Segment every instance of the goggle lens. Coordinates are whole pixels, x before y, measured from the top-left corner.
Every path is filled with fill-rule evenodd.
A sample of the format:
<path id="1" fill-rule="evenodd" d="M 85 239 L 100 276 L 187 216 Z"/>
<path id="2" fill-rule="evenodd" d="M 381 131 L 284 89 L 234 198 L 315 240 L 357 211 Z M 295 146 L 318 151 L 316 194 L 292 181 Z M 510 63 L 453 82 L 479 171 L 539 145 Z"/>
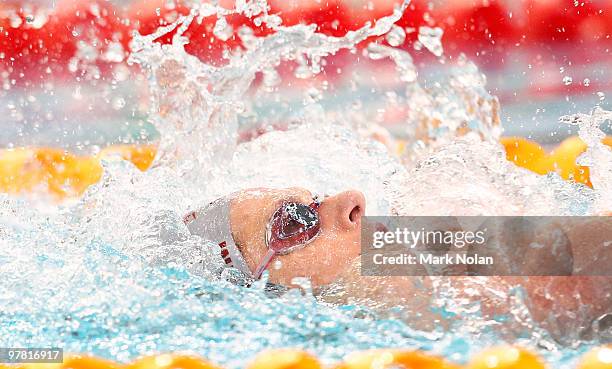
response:
<path id="1" fill-rule="evenodd" d="M 259 279 L 275 255 L 285 255 L 313 240 L 318 234 L 320 230 L 320 222 L 317 210 L 319 206 L 319 201 L 315 201 L 309 205 L 291 202 L 283 204 L 273 215 L 269 223 L 266 238 L 266 243 L 269 249 L 268 252 L 258 267 L 255 273 L 255 278 Z"/>
<path id="2" fill-rule="evenodd" d="M 295 203 L 287 203 L 277 211 L 273 217 L 273 222 L 279 222 L 281 226 L 279 234 L 277 236 L 281 239 L 286 239 L 303 232 L 316 226 L 319 222 L 318 215 L 313 207 Z M 277 216 L 281 219 L 276 220 Z"/>

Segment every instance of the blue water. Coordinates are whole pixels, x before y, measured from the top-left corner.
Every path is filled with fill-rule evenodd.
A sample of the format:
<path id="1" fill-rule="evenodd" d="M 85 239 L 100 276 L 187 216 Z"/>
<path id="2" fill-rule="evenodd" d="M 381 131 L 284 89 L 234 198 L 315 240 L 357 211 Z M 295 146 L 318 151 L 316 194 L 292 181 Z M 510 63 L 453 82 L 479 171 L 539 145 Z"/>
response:
<path id="1" fill-rule="evenodd" d="M 0 345 L 8 347 L 63 347 L 66 352 L 84 352 L 111 359 L 127 362 L 141 355 L 173 351 L 189 352 L 200 355 L 229 368 L 242 368 L 256 353 L 269 348 L 294 347 L 304 349 L 328 363 L 339 361 L 344 355 L 357 350 L 394 347 L 425 350 L 461 363 L 480 350 L 500 343 L 501 339 L 490 329 L 475 334 L 460 331 L 463 323 L 459 322 L 449 331 L 422 332 L 412 329 L 398 318 L 386 317 L 366 308 L 353 305 L 334 306 L 322 303 L 302 290 L 292 290 L 281 297 L 269 297 L 264 292 L 261 283 L 251 288 L 238 287 L 224 281 L 194 273 L 176 264 L 157 267 L 148 266 L 140 257 L 122 252 L 120 242 L 114 244 L 103 241 L 105 230 L 88 233 L 86 223 L 96 222 L 83 213 L 94 203 L 90 199 L 61 209 L 33 210 L 28 202 L 0 197 L 0 219 L 4 225 L 0 240 L 0 273 L 4 277 L 0 287 Z M 558 368 L 571 368 L 574 362 L 591 345 L 583 345 L 578 349 L 553 346 L 538 351 Z M 534 349 L 534 336 L 528 335 L 516 341 Z M 23 249 L 6 247 L 9 241 Z"/>
<path id="2" fill-rule="evenodd" d="M 375 319 L 375 314 L 357 306 L 325 306 L 308 297 L 304 297 L 296 291 L 283 298 L 267 298 L 260 290 L 239 288 L 224 282 L 212 282 L 193 276 L 181 269 L 171 268 L 143 270 L 138 277 L 132 276 L 134 285 L 128 286 L 116 286 L 112 276 L 105 275 L 104 268 L 88 271 L 98 284 L 90 286 L 92 295 L 99 289 L 113 289 L 117 300 L 98 300 L 84 305 L 78 296 L 68 293 L 61 308 L 35 312 L 2 314 L 0 323 L 4 346 L 62 346 L 68 352 L 87 352 L 103 357 L 124 361 L 128 361 L 141 355 L 169 351 L 187 351 L 206 357 L 215 362 L 231 368 L 241 367 L 257 353 L 265 349 L 285 347 L 297 347 L 313 353 L 326 362 L 339 361 L 345 354 L 358 350 L 395 347 L 426 350 L 443 355 L 457 362 L 463 362 L 476 351 L 496 343 L 493 334 L 484 333 L 476 337 L 447 334 L 417 332 L 396 319 Z M 558 363 L 555 367 L 562 367 L 561 362 L 568 363 L 584 351 L 584 349 L 544 355 Z M 84 266 L 93 267 L 90 260 L 83 260 Z"/>

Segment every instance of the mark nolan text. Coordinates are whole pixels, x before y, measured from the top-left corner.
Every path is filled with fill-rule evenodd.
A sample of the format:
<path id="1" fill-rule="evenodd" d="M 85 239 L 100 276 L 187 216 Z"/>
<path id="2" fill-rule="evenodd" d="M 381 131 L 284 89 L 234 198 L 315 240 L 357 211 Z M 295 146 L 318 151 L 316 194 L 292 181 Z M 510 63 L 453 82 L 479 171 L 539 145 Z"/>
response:
<path id="1" fill-rule="evenodd" d="M 494 265 L 494 259 L 490 256 L 483 256 L 476 254 L 471 255 L 463 254 L 455 254 L 435 255 L 430 253 L 426 253 L 415 255 L 402 253 L 402 254 L 392 256 L 388 256 L 384 254 L 373 254 L 373 261 L 375 265 L 415 265 L 419 264 L 424 265 Z"/>

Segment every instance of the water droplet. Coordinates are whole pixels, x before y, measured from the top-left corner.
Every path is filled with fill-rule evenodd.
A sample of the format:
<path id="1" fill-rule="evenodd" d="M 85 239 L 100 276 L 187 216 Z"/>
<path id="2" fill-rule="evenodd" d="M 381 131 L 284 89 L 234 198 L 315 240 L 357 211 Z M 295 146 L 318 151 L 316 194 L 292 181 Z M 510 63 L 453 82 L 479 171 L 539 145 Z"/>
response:
<path id="1" fill-rule="evenodd" d="M 263 71 L 263 83 L 266 88 L 270 89 L 280 84 L 281 80 L 281 79 L 277 71 L 273 68 L 268 68 Z"/>
<path id="2" fill-rule="evenodd" d="M 72 97 L 77 100 L 81 100 L 82 98 L 81 90 L 81 86 L 79 85 L 78 84 L 72 94 Z"/>
<path id="3" fill-rule="evenodd" d="M 114 79 L 118 82 L 124 81 L 128 79 L 130 73 L 129 69 L 126 65 L 122 64 L 117 64 L 113 66 L 112 73 Z"/>
<path id="4" fill-rule="evenodd" d="M 253 31 L 250 27 L 246 26 L 243 26 L 238 29 L 238 36 L 242 42 L 242 43 L 245 48 L 249 49 L 255 46 L 257 39 Z"/>
<path id="5" fill-rule="evenodd" d="M 123 109 L 121 108 L 125 107 L 126 103 L 125 99 L 121 97 L 117 97 L 113 99 L 112 105 L 113 109 L 118 110 Z"/>
<path id="6" fill-rule="evenodd" d="M 443 34 L 443 30 L 438 27 L 432 28 L 425 26 L 419 28 L 418 39 L 422 45 L 435 55 L 439 57 L 443 54 L 443 48 L 441 42 L 441 38 Z"/>
<path id="7" fill-rule="evenodd" d="M 583 85 L 586 87 L 588 87 L 590 84 L 590 80 L 589 78 L 585 78 L 583 81 Z"/>
<path id="8" fill-rule="evenodd" d="M 600 101 L 604 101 L 605 100 L 605 96 L 604 92 L 599 91 L 598 93 L 597 91 L 597 95 Z"/>
<path id="9" fill-rule="evenodd" d="M 312 72 L 309 67 L 306 58 L 303 56 L 299 56 L 296 61 L 297 61 L 298 65 L 294 71 L 294 75 L 296 78 L 303 79 L 309 78 L 312 74 Z"/>
<path id="10" fill-rule="evenodd" d="M 571 85 L 573 81 L 572 77 L 568 76 L 564 76 L 563 80 L 562 80 L 564 84 L 564 85 L 568 86 L 566 85 Z"/>
<path id="11" fill-rule="evenodd" d="M 322 92 L 318 89 L 314 87 L 307 89 L 307 101 L 311 102 L 315 102 L 320 101 L 323 97 L 323 96 Z"/>
<path id="12" fill-rule="evenodd" d="M 403 28 L 400 27 L 396 25 L 393 25 L 390 31 L 386 34 L 386 39 L 389 44 L 390 45 L 396 47 L 402 45 L 405 41 L 406 34 Z"/>
<path id="13" fill-rule="evenodd" d="M 112 62 L 119 63 L 123 61 L 125 53 L 123 47 L 120 43 L 116 42 L 111 42 L 108 46 L 106 51 L 103 57 L 103 59 L 109 62 Z"/>
<path id="14" fill-rule="evenodd" d="M 28 23 L 30 23 L 32 28 L 38 29 L 42 27 L 47 23 L 48 19 L 48 14 L 45 10 L 39 9 L 36 13 L 36 14 L 31 16 L 31 21 Z"/>
<path id="15" fill-rule="evenodd" d="M 78 58 L 74 57 L 70 59 L 68 63 L 68 69 L 70 72 L 74 73 L 78 70 L 78 66 L 79 62 Z"/>
<path id="16" fill-rule="evenodd" d="M 89 9 L 92 15 L 93 15 L 97 18 L 100 18 L 101 14 L 100 12 L 100 8 L 99 4 L 93 3 L 90 7 Z"/>
<path id="17" fill-rule="evenodd" d="M 199 9 L 198 11 L 201 17 L 208 17 L 213 15 L 216 14 L 216 9 L 214 5 L 207 2 L 202 4 L 201 4 Z"/>
<path id="18" fill-rule="evenodd" d="M 229 25 L 225 17 L 220 17 L 217 21 L 213 30 L 213 34 L 219 39 L 223 41 L 227 41 L 233 34 L 233 26 Z"/>
<path id="19" fill-rule="evenodd" d="M 366 50 L 367 54 L 368 57 L 373 60 L 378 60 L 383 58 L 386 57 L 386 53 L 383 51 L 387 50 L 381 45 L 375 42 L 373 42 L 368 45 Z"/>
<path id="20" fill-rule="evenodd" d="M 161 14 L 161 10 L 159 7 L 155 9 L 155 12 L 157 16 L 160 16 Z"/>
<path id="21" fill-rule="evenodd" d="M 270 15 L 266 17 L 265 18 L 265 22 L 270 28 L 274 29 L 280 27 L 282 23 L 282 18 L 277 15 Z"/>
<path id="22" fill-rule="evenodd" d="M 21 26 L 23 22 L 22 23 L 22 18 L 17 14 L 16 13 L 12 13 L 9 18 L 10 24 L 12 28 L 17 28 Z"/>
<path id="23" fill-rule="evenodd" d="M 176 4 L 174 0 L 169 0 L 165 2 L 165 8 L 169 10 L 172 10 L 176 8 Z"/>

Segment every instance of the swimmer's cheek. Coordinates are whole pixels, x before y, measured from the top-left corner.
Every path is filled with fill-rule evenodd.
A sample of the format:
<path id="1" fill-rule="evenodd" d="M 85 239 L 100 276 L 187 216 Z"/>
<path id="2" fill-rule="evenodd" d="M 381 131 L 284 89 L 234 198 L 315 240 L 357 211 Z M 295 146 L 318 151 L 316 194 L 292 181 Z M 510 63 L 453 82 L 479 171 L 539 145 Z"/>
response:
<path id="1" fill-rule="evenodd" d="M 471 275 L 481 276 L 540 275 L 572 275 L 572 250 L 571 243 L 563 227 L 559 224 L 551 222 L 543 218 L 534 218 L 533 220 L 508 218 L 504 220 L 496 219 L 490 224 L 486 223 L 481 226 L 481 230 L 486 230 L 487 239 L 484 245 L 473 246 L 473 251 L 483 257 L 493 257 L 493 264 L 469 265 Z"/>
<path id="2" fill-rule="evenodd" d="M 388 313 L 390 307 L 398 307 L 402 318 L 413 328 L 427 331 L 435 329 L 440 324 L 441 318 L 432 311 L 433 289 L 431 279 L 427 277 L 397 277 L 387 276 L 383 277 L 361 276 L 358 258 L 339 277 L 327 291 L 323 298 L 326 302 L 339 303 L 348 303 L 368 306 Z"/>

